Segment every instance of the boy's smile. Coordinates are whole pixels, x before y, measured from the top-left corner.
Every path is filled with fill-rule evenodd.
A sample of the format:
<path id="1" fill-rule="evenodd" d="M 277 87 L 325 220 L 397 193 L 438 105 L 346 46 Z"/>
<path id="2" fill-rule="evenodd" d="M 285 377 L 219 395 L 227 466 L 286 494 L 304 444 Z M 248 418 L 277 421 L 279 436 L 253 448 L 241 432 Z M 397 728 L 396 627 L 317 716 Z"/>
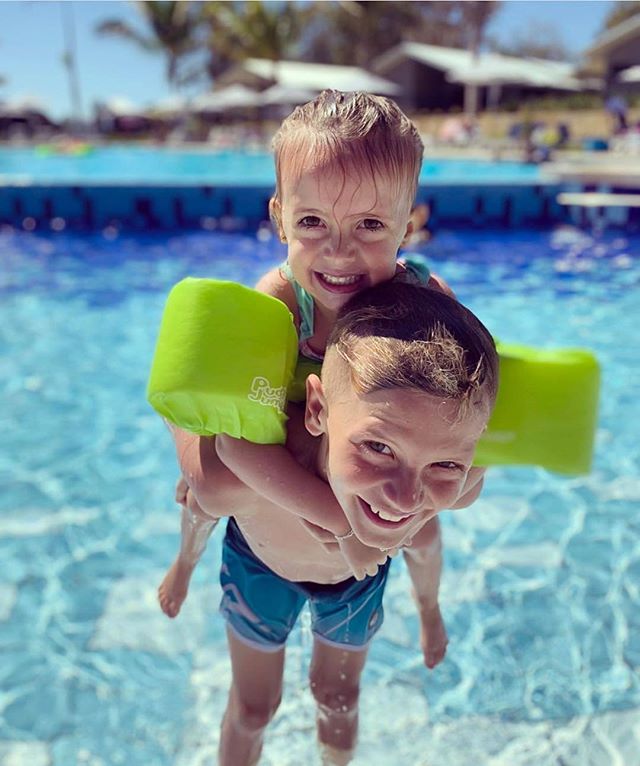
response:
<path id="1" fill-rule="evenodd" d="M 364 544 L 382 549 L 396 547 L 408 541 L 426 522 L 440 511 L 453 506 L 460 495 L 473 459 L 476 444 L 488 420 L 489 406 L 469 407 L 461 414 L 459 402 L 434 396 L 415 389 L 395 388 L 380 390 L 367 394 L 357 394 L 349 381 L 345 382 L 323 399 L 318 414 L 318 433 L 325 436 L 318 462 L 356 535 Z M 310 387 L 312 398 L 317 394 L 312 383 Z"/>
<path id="2" fill-rule="evenodd" d="M 408 231 L 411 201 L 406 194 L 398 194 L 398 183 L 382 176 L 374 177 L 368 173 L 354 169 L 343 170 L 324 167 L 302 172 L 296 183 L 286 193 L 279 208 L 280 226 L 288 245 L 288 261 L 296 281 L 312 294 L 319 305 L 332 312 L 337 311 L 352 294 L 393 277 L 396 271 L 397 252 Z"/>

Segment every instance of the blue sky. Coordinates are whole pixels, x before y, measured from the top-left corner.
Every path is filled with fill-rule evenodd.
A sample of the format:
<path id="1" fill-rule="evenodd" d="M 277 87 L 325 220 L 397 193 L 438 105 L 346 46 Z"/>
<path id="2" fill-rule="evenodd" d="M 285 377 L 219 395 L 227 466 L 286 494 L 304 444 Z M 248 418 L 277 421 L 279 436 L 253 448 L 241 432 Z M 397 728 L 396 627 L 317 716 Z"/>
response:
<path id="1" fill-rule="evenodd" d="M 123 97 L 139 105 L 148 105 L 171 95 L 165 80 L 165 64 L 161 55 L 143 52 L 130 43 L 107 37 L 98 37 L 94 32 L 96 25 L 104 19 L 118 17 L 140 26 L 140 17 L 135 5 L 127 0 L 90 0 L 62 3 L 57 0 L 0 0 L 0 73 L 7 81 L 0 88 L 0 100 L 31 97 L 41 102 L 55 118 L 60 118 L 70 112 L 70 102 L 67 75 L 62 63 L 63 41 L 62 13 L 69 11 L 61 5 L 71 5 L 75 19 L 82 100 L 85 114 L 90 115 L 93 102 L 114 97 Z M 568 50 L 577 55 L 589 45 L 600 30 L 613 0 L 574 1 L 536 0 L 506 0 L 498 11 L 489 31 L 500 40 L 507 40 L 528 26 L 541 23 L 555 27 Z"/>

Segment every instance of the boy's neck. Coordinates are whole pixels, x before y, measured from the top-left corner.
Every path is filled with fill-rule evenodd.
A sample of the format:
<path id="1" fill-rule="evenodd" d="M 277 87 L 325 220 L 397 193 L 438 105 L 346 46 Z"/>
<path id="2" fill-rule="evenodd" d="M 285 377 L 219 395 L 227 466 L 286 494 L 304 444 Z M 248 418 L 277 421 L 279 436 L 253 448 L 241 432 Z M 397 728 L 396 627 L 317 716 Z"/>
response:
<path id="1" fill-rule="evenodd" d="M 314 437 L 307 431 L 304 421 L 304 405 L 290 405 L 288 410 L 289 418 L 287 425 L 287 446 L 298 462 L 311 472 L 315 474 L 324 481 L 328 481 L 326 469 L 328 447 L 325 436 Z"/>

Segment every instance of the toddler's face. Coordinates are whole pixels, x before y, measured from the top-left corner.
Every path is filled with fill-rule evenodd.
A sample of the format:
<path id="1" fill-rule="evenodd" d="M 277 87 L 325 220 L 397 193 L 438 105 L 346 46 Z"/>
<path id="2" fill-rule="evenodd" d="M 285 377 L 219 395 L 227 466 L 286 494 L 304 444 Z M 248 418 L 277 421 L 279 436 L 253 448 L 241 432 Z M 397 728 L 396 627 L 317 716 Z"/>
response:
<path id="1" fill-rule="evenodd" d="M 282 231 L 288 245 L 288 260 L 294 277 L 314 298 L 318 304 L 330 312 L 337 312 L 354 293 L 392 278 L 396 271 L 397 251 L 410 229 L 410 201 L 408 193 L 398 194 L 398 182 L 392 179 L 356 171 L 344 173 L 339 169 L 324 167 L 303 172 L 291 188 L 285 190 L 279 211 Z"/>
<path id="2" fill-rule="evenodd" d="M 460 414 L 458 402 L 411 389 L 394 388 L 361 395 L 356 393 L 349 383 L 327 400 L 319 416 L 320 430 L 326 436 L 320 466 L 325 468 L 326 476 L 356 535 L 366 545 L 384 549 L 407 543 L 431 517 L 453 505 L 460 495 L 472 462 L 476 445 L 487 423 L 490 410 L 487 401 Z"/>

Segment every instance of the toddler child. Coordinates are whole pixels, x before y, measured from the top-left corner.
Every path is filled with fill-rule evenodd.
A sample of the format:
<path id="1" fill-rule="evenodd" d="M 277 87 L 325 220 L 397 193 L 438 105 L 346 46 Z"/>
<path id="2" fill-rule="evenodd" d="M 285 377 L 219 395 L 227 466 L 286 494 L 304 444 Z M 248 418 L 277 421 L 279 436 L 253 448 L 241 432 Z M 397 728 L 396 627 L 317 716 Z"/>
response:
<path id="1" fill-rule="evenodd" d="M 287 244 L 287 262 L 263 276 L 256 288 L 281 300 L 291 309 L 298 332 L 301 358 L 320 363 L 338 312 L 353 294 L 394 277 L 448 290 L 438 279 L 397 258 L 400 246 L 414 232 L 411 215 L 423 154 L 423 145 L 416 128 L 392 100 L 364 93 L 345 93 L 328 90 L 287 116 L 274 139 L 276 190 L 269 209 L 281 241 Z M 337 540 L 356 577 L 374 574 L 387 557 L 387 552 L 379 550 L 370 536 L 361 537 L 351 528 L 329 487 L 304 468 L 282 446 L 254 444 L 222 435 L 216 438 L 217 455 L 244 483 L 270 501 L 307 520 L 321 540 L 328 529 L 331 540 Z M 159 588 L 160 605 L 167 615 L 175 618 L 187 594 L 190 578 L 213 527 L 183 510 L 181 549 Z"/>

